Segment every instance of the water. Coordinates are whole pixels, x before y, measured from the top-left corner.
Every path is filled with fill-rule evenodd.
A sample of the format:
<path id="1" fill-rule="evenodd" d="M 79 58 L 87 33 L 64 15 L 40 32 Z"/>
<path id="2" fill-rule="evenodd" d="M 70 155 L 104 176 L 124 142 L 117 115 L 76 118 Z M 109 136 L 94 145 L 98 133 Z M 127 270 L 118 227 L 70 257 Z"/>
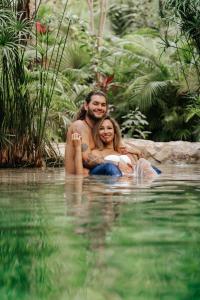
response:
<path id="1" fill-rule="evenodd" d="M 122 180 L 118 181 L 111 178 L 83 178 L 76 176 L 65 178 L 64 169 L 34 170 L 0 170 L 0 299 L 27 300 L 53 299 L 64 300 L 155 300 L 159 299 L 180 300 L 200 299 L 200 186 L 200 171 L 198 166 L 177 165 L 163 167 L 163 174 L 155 180 L 145 182 L 129 180 Z"/>

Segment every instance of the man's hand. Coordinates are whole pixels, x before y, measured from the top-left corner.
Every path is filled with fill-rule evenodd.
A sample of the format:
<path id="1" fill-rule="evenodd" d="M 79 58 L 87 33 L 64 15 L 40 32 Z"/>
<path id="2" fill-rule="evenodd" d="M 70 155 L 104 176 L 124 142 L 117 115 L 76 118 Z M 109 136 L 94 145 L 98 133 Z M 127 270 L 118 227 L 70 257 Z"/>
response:
<path id="1" fill-rule="evenodd" d="M 125 145 L 123 145 L 119 147 L 119 150 L 120 154 L 124 154 L 125 155 L 130 154 L 135 155 L 139 158 L 138 159 L 143 157 L 144 156 L 142 152 L 138 149 L 136 149 L 132 147 Z"/>
<path id="2" fill-rule="evenodd" d="M 104 163 L 105 163 L 105 162 L 104 158 L 94 155 L 90 153 L 89 152 L 87 159 L 83 161 L 84 167 L 90 169 L 94 167 L 99 164 Z"/>

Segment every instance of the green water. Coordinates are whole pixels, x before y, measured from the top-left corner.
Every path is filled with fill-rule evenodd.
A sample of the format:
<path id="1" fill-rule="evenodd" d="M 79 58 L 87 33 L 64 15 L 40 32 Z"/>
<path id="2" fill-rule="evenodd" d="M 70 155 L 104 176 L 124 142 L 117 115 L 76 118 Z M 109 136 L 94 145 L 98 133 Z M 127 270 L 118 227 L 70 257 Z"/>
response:
<path id="1" fill-rule="evenodd" d="M 200 299 L 200 171 L 198 166 L 180 166 L 164 166 L 163 174 L 152 182 L 126 181 L 117 181 L 110 178 L 95 178 L 65 177 L 63 169 L 41 171 L 33 170 L 0 170 L 0 300 L 15 299 L 38 300 L 42 299 L 71 300 L 155 300 L 159 299 L 184 300 Z"/>

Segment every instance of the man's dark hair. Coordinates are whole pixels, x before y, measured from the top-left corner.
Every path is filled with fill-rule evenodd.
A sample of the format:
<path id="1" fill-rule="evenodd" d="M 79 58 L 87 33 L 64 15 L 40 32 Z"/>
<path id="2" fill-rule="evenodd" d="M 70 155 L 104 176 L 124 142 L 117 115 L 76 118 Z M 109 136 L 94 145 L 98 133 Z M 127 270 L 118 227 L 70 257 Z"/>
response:
<path id="1" fill-rule="evenodd" d="M 105 97 L 106 101 L 107 104 L 107 98 L 106 94 L 102 91 L 98 90 L 93 90 L 95 91 L 92 91 L 86 96 L 85 101 L 88 105 L 91 102 L 92 98 L 92 96 L 97 95 Z M 85 111 L 84 105 L 82 105 L 78 113 L 77 112 L 76 120 L 84 120 L 86 115 L 86 109 Z"/>

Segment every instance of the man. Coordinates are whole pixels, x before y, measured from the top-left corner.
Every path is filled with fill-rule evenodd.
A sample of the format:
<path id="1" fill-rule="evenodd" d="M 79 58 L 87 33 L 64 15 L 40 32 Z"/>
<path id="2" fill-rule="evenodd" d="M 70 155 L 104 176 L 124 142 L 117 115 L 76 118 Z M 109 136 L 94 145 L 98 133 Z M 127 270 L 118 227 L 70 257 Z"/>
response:
<path id="1" fill-rule="evenodd" d="M 84 104 L 79 113 L 76 121 L 72 123 L 68 130 L 66 143 L 65 154 L 65 169 L 68 174 L 75 174 L 75 161 L 74 157 L 75 155 L 74 150 L 73 143 L 71 139 L 72 134 L 77 132 L 81 135 L 82 141 L 82 148 L 81 146 L 82 154 L 83 164 L 86 169 L 91 169 L 97 165 L 105 163 L 104 159 L 94 156 L 91 152 L 95 147 L 95 146 L 92 134 L 92 130 L 97 121 L 98 121 L 106 115 L 108 110 L 108 105 L 106 95 L 101 91 L 93 91 L 88 94 L 85 100 Z M 128 166 L 121 162 L 118 166 L 121 172 L 128 172 Z"/>

